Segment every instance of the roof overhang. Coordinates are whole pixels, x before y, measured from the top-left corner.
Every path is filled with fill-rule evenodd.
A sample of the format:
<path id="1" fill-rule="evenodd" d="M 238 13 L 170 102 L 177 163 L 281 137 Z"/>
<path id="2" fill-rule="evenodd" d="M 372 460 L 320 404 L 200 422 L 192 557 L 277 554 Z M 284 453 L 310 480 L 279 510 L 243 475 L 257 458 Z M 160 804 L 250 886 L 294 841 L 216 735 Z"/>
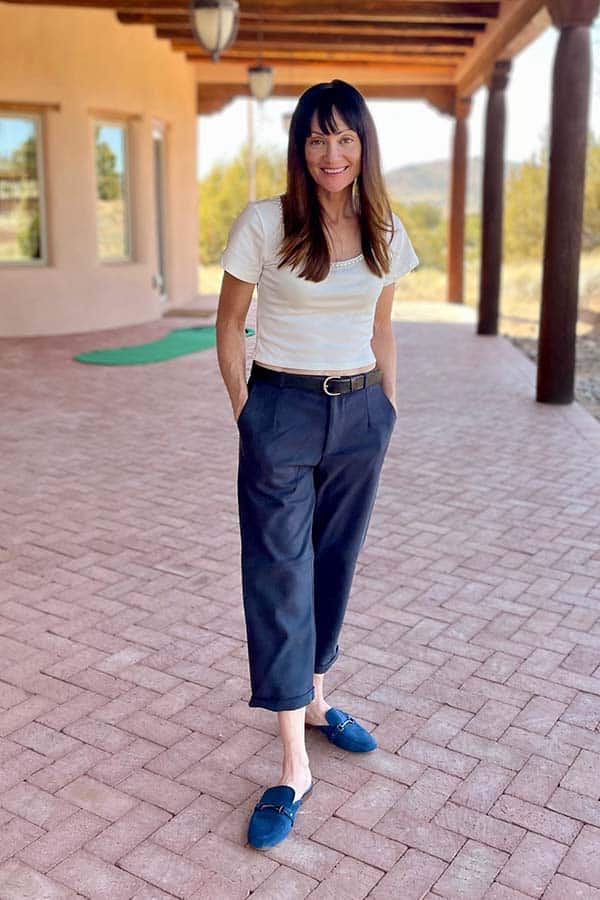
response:
<path id="1" fill-rule="evenodd" d="M 260 60 L 274 68 L 274 96 L 297 96 L 313 83 L 339 77 L 356 85 L 365 96 L 373 98 L 424 99 L 451 116 L 487 80 L 497 59 L 510 59 L 542 33 L 551 22 L 544 0 L 333 0 L 241 0 L 239 33 L 233 44 L 215 64 L 193 38 L 188 0 L 7 0 L 19 4 L 51 5 L 112 9 L 123 26 L 153 26 L 157 39 L 168 41 L 173 51 L 183 53 L 193 67 L 197 83 L 197 113 L 216 112 L 235 96 L 249 95 L 247 68 Z"/>

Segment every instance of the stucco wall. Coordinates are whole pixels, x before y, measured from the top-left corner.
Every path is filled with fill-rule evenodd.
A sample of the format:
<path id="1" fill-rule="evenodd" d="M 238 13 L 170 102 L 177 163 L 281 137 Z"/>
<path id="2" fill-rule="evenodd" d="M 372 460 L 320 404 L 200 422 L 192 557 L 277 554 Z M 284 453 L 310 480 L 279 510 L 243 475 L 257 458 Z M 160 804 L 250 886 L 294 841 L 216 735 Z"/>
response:
<path id="1" fill-rule="evenodd" d="M 159 297 L 151 282 L 156 270 L 156 249 L 152 130 L 153 120 L 165 123 L 166 267 L 169 305 L 181 305 L 193 299 L 197 291 L 196 113 L 194 69 L 164 41 L 156 40 L 152 26 L 121 25 L 112 11 L 36 6 L 17 6 L 0 2 L 0 102 L 60 103 L 60 110 L 43 112 L 48 249 L 48 265 L 0 266 L 0 335 L 8 336 L 68 333 L 139 323 L 157 318 L 162 313 Z M 97 259 L 93 112 L 98 109 L 140 116 L 129 123 L 133 262 L 101 263 Z"/>

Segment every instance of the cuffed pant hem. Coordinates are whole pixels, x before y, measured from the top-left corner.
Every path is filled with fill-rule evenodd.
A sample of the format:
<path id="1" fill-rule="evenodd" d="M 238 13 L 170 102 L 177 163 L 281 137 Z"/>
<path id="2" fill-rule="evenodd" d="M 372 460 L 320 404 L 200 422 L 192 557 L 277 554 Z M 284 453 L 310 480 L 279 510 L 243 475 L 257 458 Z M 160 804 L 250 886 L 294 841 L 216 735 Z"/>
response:
<path id="1" fill-rule="evenodd" d="M 309 691 L 297 696 L 285 699 L 269 699 L 256 697 L 252 694 L 248 705 L 251 707 L 258 707 L 268 709 L 274 711 L 282 711 L 298 709 L 308 705 L 314 698 L 314 686 Z"/>
<path id="2" fill-rule="evenodd" d="M 339 647 L 337 647 L 335 653 L 328 661 L 321 665 L 315 666 L 315 674 L 325 674 L 331 667 L 337 659 L 339 655 Z"/>

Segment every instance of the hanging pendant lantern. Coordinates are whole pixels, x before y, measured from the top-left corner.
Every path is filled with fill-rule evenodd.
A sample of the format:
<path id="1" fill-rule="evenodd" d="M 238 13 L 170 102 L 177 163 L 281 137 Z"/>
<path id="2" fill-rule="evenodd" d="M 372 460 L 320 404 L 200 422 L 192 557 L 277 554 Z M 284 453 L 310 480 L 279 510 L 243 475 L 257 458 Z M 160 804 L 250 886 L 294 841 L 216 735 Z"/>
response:
<path id="1" fill-rule="evenodd" d="M 210 54 L 213 61 L 218 62 L 220 53 L 231 45 L 237 36 L 239 21 L 239 3 L 235 0 L 192 0 L 190 7 L 190 15 L 192 30 L 196 41 Z"/>
<path id="2" fill-rule="evenodd" d="M 271 94 L 273 83 L 273 70 L 270 66 L 259 63 L 248 68 L 248 82 L 251 94 L 258 100 L 264 100 Z"/>
<path id="3" fill-rule="evenodd" d="M 248 67 L 248 83 L 252 96 L 261 101 L 267 98 L 271 93 L 273 85 L 273 69 L 262 62 L 262 52 L 263 38 L 262 19 L 263 15 L 261 2 L 259 6 L 258 28 L 257 33 L 258 59 L 256 64 Z"/>

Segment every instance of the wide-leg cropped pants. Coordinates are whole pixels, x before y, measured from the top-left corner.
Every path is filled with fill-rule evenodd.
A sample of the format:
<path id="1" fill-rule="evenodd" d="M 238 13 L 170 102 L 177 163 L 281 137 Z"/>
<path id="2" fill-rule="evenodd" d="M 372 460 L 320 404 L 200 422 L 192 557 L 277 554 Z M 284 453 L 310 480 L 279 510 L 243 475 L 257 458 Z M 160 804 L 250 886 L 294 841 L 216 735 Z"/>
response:
<path id="1" fill-rule="evenodd" d="M 303 388 L 282 387 L 255 379 L 255 364 L 248 383 L 249 395 L 238 420 L 239 434 L 238 498 L 241 539 L 242 585 L 252 694 L 248 705 L 275 710 L 292 710 L 306 705 L 314 698 L 313 673 L 325 673 L 338 656 L 338 641 L 358 555 L 365 538 L 385 454 L 397 416 L 380 383 L 338 397 Z"/>

